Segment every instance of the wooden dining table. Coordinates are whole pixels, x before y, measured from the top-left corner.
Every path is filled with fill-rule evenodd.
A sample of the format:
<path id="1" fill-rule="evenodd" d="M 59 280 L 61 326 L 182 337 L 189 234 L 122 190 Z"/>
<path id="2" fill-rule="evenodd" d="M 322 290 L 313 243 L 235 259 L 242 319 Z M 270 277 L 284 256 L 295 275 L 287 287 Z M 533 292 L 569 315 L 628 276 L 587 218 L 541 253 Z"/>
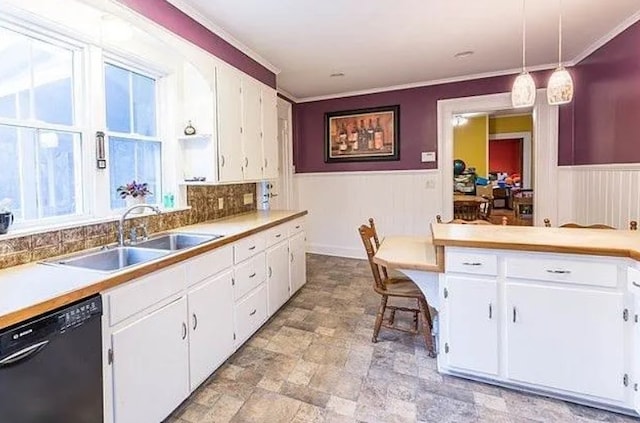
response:
<path id="1" fill-rule="evenodd" d="M 376 264 L 399 271 L 415 282 L 425 295 L 431 307 L 439 310 L 439 276 L 444 270 L 444 248 L 432 245 L 432 236 L 390 236 L 384 238 L 373 259 Z"/>

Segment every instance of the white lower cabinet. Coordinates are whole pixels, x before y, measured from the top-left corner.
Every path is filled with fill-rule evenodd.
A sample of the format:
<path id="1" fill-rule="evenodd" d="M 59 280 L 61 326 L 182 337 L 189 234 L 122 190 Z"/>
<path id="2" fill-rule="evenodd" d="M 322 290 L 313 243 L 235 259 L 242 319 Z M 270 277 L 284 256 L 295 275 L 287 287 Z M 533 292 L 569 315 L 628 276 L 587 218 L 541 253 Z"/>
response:
<path id="1" fill-rule="evenodd" d="M 522 283 L 506 283 L 506 289 L 508 326 L 507 331 L 507 377 L 511 379 L 588 395 L 614 400 L 623 400 L 625 393 L 623 379 L 625 374 L 624 347 L 624 294 L 591 289 L 544 286 L 529 281 Z"/>
<path id="2" fill-rule="evenodd" d="M 190 386 L 193 391 L 232 353 L 234 345 L 233 333 L 233 325 L 229 323 L 233 316 L 233 289 L 232 285 L 233 271 L 227 271 L 221 275 L 215 276 L 205 281 L 188 292 L 188 303 L 190 322 L 189 345 Z"/>
<path id="3" fill-rule="evenodd" d="M 297 220 L 291 233 L 287 223 L 270 229 L 271 238 L 262 233 L 255 234 L 165 269 L 157 271 L 103 293 L 105 308 L 103 319 L 103 335 L 105 398 L 105 423 L 157 423 L 163 420 L 200 385 L 244 342 L 264 324 L 268 317 L 277 311 L 291 297 L 290 286 L 301 287 L 306 280 L 304 238 L 301 220 Z"/>
<path id="4" fill-rule="evenodd" d="M 267 299 L 266 284 L 261 284 L 257 289 L 246 297 L 236 305 L 235 310 L 236 334 L 237 342 L 242 343 L 258 329 L 267 319 Z"/>
<path id="5" fill-rule="evenodd" d="M 268 307 L 270 316 L 277 311 L 280 307 L 286 303 L 290 296 L 291 290 L 289 272 L 289 247 L 287 241 L 278 244 L 268 249 L 266 254 L 267 260 Z"/>
<path id="6" fill-rule="evenodd" d="M 290 262 L 290 275 L 291 293 L 292 295 L 300 289 L 306 282 L 306 236 L 304 232 L 299 232 L 291 237 L 289 240 Z"/>
<path id="7" fill-rule="evenodd" d="M 443 310 L 444 317 L 442 321 L 446 322 L 447 327 L 444 342 L 444 358 L 450 367 L 494 375 L 498 374 L 498 318 L 497 283 L 495 279 L 484 279 L 471 277 L 453 276 L 447 276 L 444 291 L 445 300 Z"/>
<path id="8" fill-rule="evenodd" d="M 187 306 L 186 298 L 182 297 L 133 323 L 114 332 L 111 336 L 114 360 L 112 364 L 113 402 L 113 411 L 114 421 L 118 423 L 157 423 L 165 419 L 189 394 L 189 356 L 188 333 L 186 324 Z"/>

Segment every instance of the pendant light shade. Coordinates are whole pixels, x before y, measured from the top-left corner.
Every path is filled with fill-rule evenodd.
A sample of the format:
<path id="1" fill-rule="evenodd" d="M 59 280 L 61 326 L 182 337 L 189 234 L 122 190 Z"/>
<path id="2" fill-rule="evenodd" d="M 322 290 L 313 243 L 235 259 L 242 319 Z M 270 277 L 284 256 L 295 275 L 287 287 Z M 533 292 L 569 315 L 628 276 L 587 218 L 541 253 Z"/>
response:
<path id="1" fill-rule="evenodd" d="M 574 88 L 572 78 L 569 72 L 562 66 L 560 66 L 554 71 L 549 80 L 547 88 L 547 100 L 550 105 L 560 105 L 570 103 L 573 98 Z"/>
<path id="2" fill-rule="evenodd" d="M 562 4 L 560 0 L 559 7 L 559 21 L 558 30 L 559 34 L 558 38 L 559 42 L 558 51 L 558 57 L 559 61 L 558 68 L 554 71 L 549 80 L 547 87 L 547 98 L 549 105 L 560 105 L 569 103 L 573 100 L 574 87 L 572 77 L 562 64 Z"/>
<path id="3" fill-rule="evenodd" d="M 526 0 L 523 0 L 522 4 L 523 8 L 522 13 L 522 72 L 515 80 L 512 89 L 512 106 L 515 108 L 519 108 L 530 107 L 534 105 L 536 97 L 536 86 L 532 76 L 526 70 Z"/>
<path id="4" fill-rule="evenodd" d="M 515 79 L 512 90 L 512 104 L 514 108 L 519 108 L 530 107 L 534 105 L 536 97 L 536 86 L 532 76 L 529 72 L 524 71 Z"/>

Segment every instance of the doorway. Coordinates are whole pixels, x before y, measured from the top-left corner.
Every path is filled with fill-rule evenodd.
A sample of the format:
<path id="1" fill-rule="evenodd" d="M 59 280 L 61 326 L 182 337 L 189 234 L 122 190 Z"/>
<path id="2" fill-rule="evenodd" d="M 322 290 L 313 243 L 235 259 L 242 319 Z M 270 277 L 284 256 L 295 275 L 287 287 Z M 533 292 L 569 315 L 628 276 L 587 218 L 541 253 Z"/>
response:
<path id="1" fill-rule="evenodd" d="M 511 108 L 511 98 L 509 93 L 445 100 L 438 101 L 438 149 L 439 153 L 438 166 L 442 184 L 442 217 L 450 221 L 454 216 L 454 194 L 459 183 L 454 178 L 454 161 L 460 152 L 455 145 L 455 132 L 460 120 L 480 116 L 486 119 L 486 132 L 484 132 L 484 156 L 474 149 L 474 171 L 477 175 L 479 169 L 488 185 L 492 173 L 501 173 L 495 177 L 507 178 L 509 172 L 491 169 L 489 154 L 490 142 L 489 120 L 491 116 L 512 115 L 516 114 L 529 115 L 531 120 L 531 131 L 513 131 L 494 134 L 493 140 L 497 143 L 507 139 L 516 140 L 511 143 L 522 149 L 519 180 L 519 190 L 529 189 L 532 204 L 522 210 L 528 215 L 526 223 L 538 226 L 542 225 L 545 218 L 555 219 L 557 215 L 558 203 L 557 168 L 558 108 L 546 103 L 546 90 L 538 90 L 537 101 L 532 109 L 514 112 Z M 471 189 L 471 182 L 466 181 L 467 191 L 477 196 L 478 192 L 475 180 Z M 533 142 L 533 133 L 537 141 Z"/>

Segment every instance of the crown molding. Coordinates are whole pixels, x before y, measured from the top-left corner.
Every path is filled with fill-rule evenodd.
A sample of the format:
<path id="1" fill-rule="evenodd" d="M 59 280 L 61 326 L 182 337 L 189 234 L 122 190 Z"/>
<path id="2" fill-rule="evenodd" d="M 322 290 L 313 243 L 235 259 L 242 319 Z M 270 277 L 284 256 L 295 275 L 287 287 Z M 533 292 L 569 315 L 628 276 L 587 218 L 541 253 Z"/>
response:
<path id="1" fill-rule="evenodd" d="M 296 103 L 300 102 L 298 98 L 287 91 L 283 89 L 278 87 L 277 90 L 278 93 L 282 95 L 280 96 L 286 97 L 287 100 L 290 100 L 290 102 Z"/>
<path id="2" fill-rule="evenodd" d="M 270 71 L 277 75 L 281 72 L 281 70 L 257 53 L 216 24 L 199 11 L 184 0 L 165 0 L 169 3 L 205 27 L 213 33 L 221 38 L 240 51 L 266 68 Z"/>
<path id="3" fill-rule="evenodd" d="M 327 95 L 299 98 L 296 102 L 301 103 L 326 100 L 338 98 L 380 93 L 385 92 L 439 85 L 475 80 L 480 79 L 504 76 L 517 74 L 521 72 L 520 68 L 506 70 L 482 73 L 442 79 L 426 81 L 383 87 L 332 94 Z M 549 70 L 557 68 L 557 63 L 528 67 L 527 70 L 531 72 Z"/>
<path id="4" fill-rule="evenodd" d="M 581 53 L 576 56 L 570 63 L 573 66 L 580 63 L 589 56 L 619 35 L 631 26 L 640 20 L 640 9 L 626 19 L 613 29 L 588 47 Z"/>

